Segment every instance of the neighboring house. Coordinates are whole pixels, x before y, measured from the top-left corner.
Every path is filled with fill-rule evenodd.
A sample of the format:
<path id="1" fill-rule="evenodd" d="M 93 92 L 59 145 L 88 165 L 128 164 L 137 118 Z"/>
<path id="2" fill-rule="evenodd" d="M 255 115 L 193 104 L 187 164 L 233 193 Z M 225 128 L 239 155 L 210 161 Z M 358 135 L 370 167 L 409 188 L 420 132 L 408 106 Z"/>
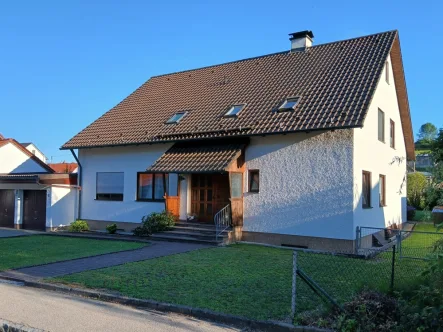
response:
<path id="1" fill-rule="evenodd" d="M 55 174 L 54 170 L 32 152 L 13 139 L 6 139 L 1 135 L 0 140 L 0 227 L 4 227 L 40 230 L 52 229 L 62 225 L 68 224 L 76 219 L 78 195 L 76 174 Z"/>
<path id="2" fill-rule="evenodd" d="M 427 169 L 435 167 L 431 154 L 420 154 L 416 156 L 415 167 L 417 169 Z"/>
<path id="3" fill-rule="evenodd" d="M 77 173 L 78 171 L 78 164 L 73 162 L 69 163 L 65 162 L 60 162 L 62 163 L 49 163 L 48 165 L 57 173 Z"/>
<path id="4" fill-rule="evenodd" d="M 45 155 L 32 143 L 19 143 L 23 146 L 34 155 L 38 158 L 45 163 L 47 163 L 47 159 Z"/>
<path id="5" fill-rule="evenodd" d="M 407 161 L 415 159 L 413 135 L 398 31 L 393 31 L 321 45 L 312 46 L 313 32 L 305 31 L 291 35 L 291 49 L 278 53 L 192 70 L 152 77 L 124 100 L 63 145 L 62 149 L 78 150 L 81 196 L 80 218 L 88 220 L 92 228 L 104 228 L 107 222 L 118 222 L 119 227 L 130 230 L 136 226 L 144 215 L 164 210 L 165 202 L 181 220 L 193 214 L 199 222 L 212 222 L 216 213 L 230 203 L 236 236 L 246 241 L 305 247 L 353 250 L 357 226 L 385 227 L 406 221 L 406 192 L 403 188 Z"/>

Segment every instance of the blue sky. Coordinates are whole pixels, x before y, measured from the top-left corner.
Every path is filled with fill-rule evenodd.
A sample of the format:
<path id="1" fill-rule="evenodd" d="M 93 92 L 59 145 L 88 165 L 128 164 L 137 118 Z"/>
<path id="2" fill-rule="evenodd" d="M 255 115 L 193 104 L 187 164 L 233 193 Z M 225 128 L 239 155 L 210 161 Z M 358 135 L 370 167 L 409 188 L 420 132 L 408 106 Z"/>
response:
<path id="1" fill-rule="evenodd" d="M 123 99 L 151 76 L 277 52 L 289 49 L 288 33 L 308 29 L 314 32 L 316 44 L 345 39 L 395 29 L 399 30 L 415 135 L 422 123 L 431 122 L 443 128 L 443 112 L 440 100 L 442 93 L 443 24 L 441 20 L 443 5 L 436 1 L 413 2 L 401 1 L 240 1 L 92 1 L 4 1 L 0 2 L 0 133 L 23 142 L 32 141 L 54 162 L 72 159 L 69 151 L 60 151 L 59 147 L 86 126 Z"/>

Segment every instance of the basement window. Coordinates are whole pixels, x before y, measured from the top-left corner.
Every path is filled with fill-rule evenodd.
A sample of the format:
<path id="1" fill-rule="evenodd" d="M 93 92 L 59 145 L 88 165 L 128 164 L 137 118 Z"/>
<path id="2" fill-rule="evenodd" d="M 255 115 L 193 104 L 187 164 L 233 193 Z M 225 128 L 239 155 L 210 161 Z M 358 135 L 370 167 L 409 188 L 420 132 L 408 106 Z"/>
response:
<path id="1" fill-rule="evenodd" d="M 228 111 L 226 112 L 224 116 L 227 117 L 234 117 L 238 115 L 243 109 L 245 106 L 245 104 L 238 104 L 230 107 Z"/>
<path id="2" fill-rule="evenodd" d="M 297 105 L 299 101 L 299 97 L 290 97 L 292 98 L 287 98 L 278 109 L 278 111 L 290 111 L 294 110 Z"/>
<path id="3" fill-rule="evenodd" d="M 177 123 L 182 120 L 182 118 L 188 113 L 186 112 L 179 112 L 175 114 L 166 122 L 166 124 L 170 124 Z"/>

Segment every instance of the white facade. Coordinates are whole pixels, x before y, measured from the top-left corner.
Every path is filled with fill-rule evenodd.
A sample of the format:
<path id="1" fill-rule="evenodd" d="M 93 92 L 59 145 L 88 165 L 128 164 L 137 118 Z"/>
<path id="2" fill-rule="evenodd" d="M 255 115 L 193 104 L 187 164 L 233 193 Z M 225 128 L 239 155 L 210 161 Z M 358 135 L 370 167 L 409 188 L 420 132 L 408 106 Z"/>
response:
<path id="1" fill-rule="evenodd" d="M 142 217 L 153 212 L 162 212 L 165 208 L 164 202 L 147 202 L 137 201 L 137 172 L 143 172 L 165 152 L 171 147 L 171 144 L 155 144 L 153 145 L 147 145 L 120 147 L 88 149 L 83 149 L 79 150 L 79 159 L 82 169 L 81 218 L 86 219 L 103 221 L 124 222 L 140 222 Z M 124 172 L 124 188 L 123 201 L 112 201 L 96 200 L 96 180 L 97 172 Z"/>
<path id="2" fill-rule="evenodd" d="M 251 142 L 246 151 L 246 169 L 257 169 L 260 173 L 260 193 L 248 193 L 247 174 L 246 175 L 244 201 L 244 231 L 348 239 L 353 239 L 353 208 L 352 204 L 353 192 L 352 169 L 353 165 L 352 130 L 343 130 L 334 132 L 302 133 L 252 138 Z"/>
<path id="3" fill-rule="evenodd" d="M 358 226 L 386 227 L 395 224 L 400 224 L 406 221 L 406 174 L 407 170 L 406 151 L 401 122 L 400 113 L 398 105 L 394 78 L 392 74 L 391 60 L 388 58 L 390 74 L 389 83 L 385 80 L 385 70 L 382 75 L 374 95 L 362 129 L 354 129 L 354 229 Z M 372 185 L 371 198 L 372 209 L 363 209 L 361 199 L 362 171 L 371 171 L 371 181 Z M 386 207 L 380 207 L 379 190 L 379 175 L 386 175 Z M 378 141 L 378 109 L 384 112 L 385 122 L 384 130 L 385 142 Z M 395 123 L 395 148 L 390 148 L 390 119 Z M 400 163 L 390 164 L 397 157 L 404 160 Z"/>
<path id="4" fill-rule="evenodd" d="M 25 145 L 25 148 L 29 151 L 39 159 L 45 163 L 47 162 L 47 158 L 46 157 L 33 143 L 30 143 Z"/>
<path id="5" fill-rule="evenodd" d="M 8 143 L 0 147 L 0 174 L 32 173 L 45 173 L 48 171 L 40 165 L 39 165 L 27 155 L 12 143 Z"/>

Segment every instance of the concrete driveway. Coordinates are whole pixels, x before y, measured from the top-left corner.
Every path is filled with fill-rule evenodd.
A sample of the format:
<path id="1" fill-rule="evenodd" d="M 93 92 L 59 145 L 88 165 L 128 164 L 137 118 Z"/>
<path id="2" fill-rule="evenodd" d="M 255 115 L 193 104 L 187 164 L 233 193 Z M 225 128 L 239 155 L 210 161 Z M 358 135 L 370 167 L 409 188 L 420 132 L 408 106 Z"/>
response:
<path id="1" fill-rule="evenodd" d="M 5 238 L 21 236 L 27 236 L 41 233 L 43 233 L 38 231 L 24 230 L 19 230 L 8 228 L 1 228 L 0 226 L 0 238 Z"/>

